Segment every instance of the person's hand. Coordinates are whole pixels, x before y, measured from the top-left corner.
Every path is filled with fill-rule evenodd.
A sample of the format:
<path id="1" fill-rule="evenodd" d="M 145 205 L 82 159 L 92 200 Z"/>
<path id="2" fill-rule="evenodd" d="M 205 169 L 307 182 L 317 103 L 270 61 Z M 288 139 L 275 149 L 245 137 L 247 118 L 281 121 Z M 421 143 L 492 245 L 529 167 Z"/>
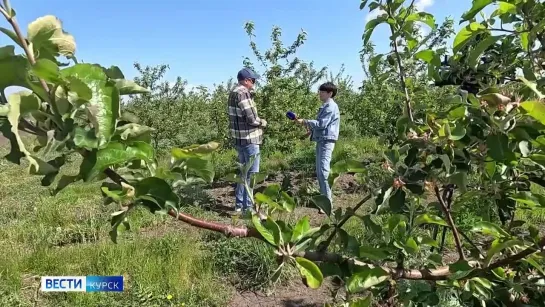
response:
<path id="1" fill-rule="evenodd" d="M 267 126 L 267 121 L 265 119 L 261 119 L 261 127 L 263 127 L 263 128 Z"/>
<path id="2" fill-rule="evenodd" d="M 295 121 L 297 124 L 304 125 L 305 123 L 304 119 L 296 119 Z"/>

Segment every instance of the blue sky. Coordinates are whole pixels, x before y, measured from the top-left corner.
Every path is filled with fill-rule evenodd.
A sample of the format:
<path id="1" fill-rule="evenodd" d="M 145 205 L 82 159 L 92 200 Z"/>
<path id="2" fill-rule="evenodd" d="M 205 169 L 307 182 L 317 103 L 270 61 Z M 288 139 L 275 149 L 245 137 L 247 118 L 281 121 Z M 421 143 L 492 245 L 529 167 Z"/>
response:
<path id="1" fill-rule="evenodd" d="M 10 0 L 17 13 L 17 17 L 25 33 L 27 23 L 41 16 L 52 14 L 60 18 L 66 31 L 74 35 L 77 43 L 76 57 L 86 62 L 99 63 L 104 66 L 118 65 L 129 79 L 137 74 L 132 64 L 137 61 L 144 65 L 170 64 L 170 69 L 166 78 L 173 81 L 178 75 L 193 85 L 203 85 L 210 86 L 236 76 L 237 71 L 242 67 L 243 57 L 251 55 L 249 41 L 243 28 L 244 22 L 253 20 L 256 28 L 256 42 L 262 50 L 269 47 L 270 32 L 273 25 L 281 26 L 286 44 L 291 44 L 302 27 L 308 34 L 308 40 L 297 55 L 305 60 L 313 60 L 317 66 L 328 66 L 336 73 L 344 62 L 347 72 L 358 83 L 363 77 L 358 52 L 361 48 L 361 39 L 368 12 L 359 10 L 360 0 L 307 0 L 245 1 L 205 0 L 201 1 L 175 0 L 78 0 Z M 456 19 L 471 6 L 471 0 L 417 0 L 418 5 L 435 15 L 439 22 L 449 15 Z M 377 46 L 387 47 L 388 35 L 385 28 L 378 28 L 372 39 Z M 11 44 L 8 38 L 0 34 L 0 45 Z"/>

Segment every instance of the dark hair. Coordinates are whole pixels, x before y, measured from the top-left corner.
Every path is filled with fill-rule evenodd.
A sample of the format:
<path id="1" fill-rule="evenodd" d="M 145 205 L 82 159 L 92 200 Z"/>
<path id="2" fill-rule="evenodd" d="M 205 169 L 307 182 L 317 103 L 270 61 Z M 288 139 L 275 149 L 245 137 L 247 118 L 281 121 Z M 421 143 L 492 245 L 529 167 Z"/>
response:
<path id="1" fill-rule="evenodd" d="M 332 93 L 332 98 L 336 96 L 338 88 L 331 82 L 327 82 L 320 85 L 319 90 L 320 91 L 324 91 L 330 93 Z"/>

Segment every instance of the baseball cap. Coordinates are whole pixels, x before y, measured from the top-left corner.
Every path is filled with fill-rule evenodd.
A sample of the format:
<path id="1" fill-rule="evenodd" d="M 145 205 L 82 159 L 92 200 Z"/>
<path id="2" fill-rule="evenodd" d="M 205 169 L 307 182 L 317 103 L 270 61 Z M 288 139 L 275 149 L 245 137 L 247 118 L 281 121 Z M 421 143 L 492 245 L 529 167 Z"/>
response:
<path id="1" fill-rule="evenodd" d="M 237 75 L 237 78 L 239 81 L 247 79 L 258 79 L 261 77 L 249 68 L 244 68 L 240 70 Z"/>

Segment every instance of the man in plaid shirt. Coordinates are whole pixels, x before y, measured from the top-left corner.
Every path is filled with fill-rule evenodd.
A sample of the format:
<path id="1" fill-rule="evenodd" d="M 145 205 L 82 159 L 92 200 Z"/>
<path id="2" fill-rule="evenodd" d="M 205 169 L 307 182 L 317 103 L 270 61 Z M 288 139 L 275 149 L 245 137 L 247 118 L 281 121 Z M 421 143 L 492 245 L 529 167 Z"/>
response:
<path id="1" fill-rule="evenodd" d="M 249 162 L 252 156 L 254 161 L 244 179 L 248 184 L 251 175 L 259 172 L 260 156 L 260 146 L 263 140 L 263 129 L 268 124 L 264 119 L 259 118 L 256 107 L 250 92 L 259 76 L 249 68 L 244 68 L 237 73 L 238 83 L 230 93 L 228 101 L 228 111 L 230 122 L 230 134 L 238 153 L 239 162 L 244 165 Z M 251 189 L 248 192 L 243 184 L 237 184 L 235 193 L 236 199 L 235 209 L 237 212 L 254 208 L 253 207 L 251 196 L 247 193 L 254 193 Z"/>

